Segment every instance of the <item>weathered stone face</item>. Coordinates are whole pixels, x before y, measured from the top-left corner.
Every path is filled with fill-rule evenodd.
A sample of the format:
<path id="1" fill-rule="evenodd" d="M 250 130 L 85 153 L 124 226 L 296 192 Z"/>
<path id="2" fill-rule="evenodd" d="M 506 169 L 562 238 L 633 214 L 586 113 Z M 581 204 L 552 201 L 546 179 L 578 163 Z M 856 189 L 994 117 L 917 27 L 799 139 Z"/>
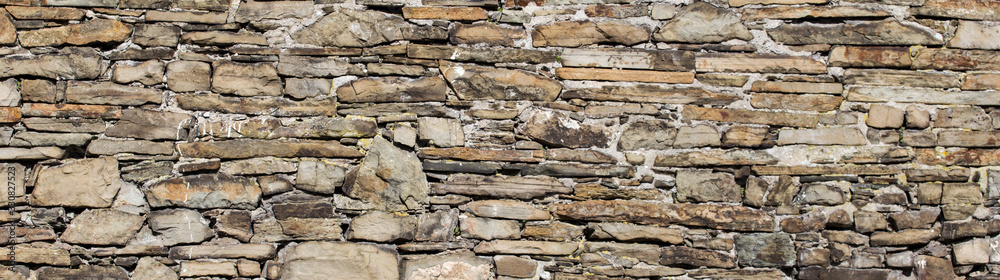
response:
<path id="1" fill-rule="evenodd" d="M 679 9 L 676 16 L 652 36 L 655 41 L 692 43 L 713 43 L 726 41 L 732 39 L 749 40 L 753 37 L 735 13 L 714 6 L 705 2 L 695 2 Z"/>
<path id="2" fill-rule="evenodd" d="M 525 123 L 517 128 L 524 134 L 536 140 L 552 146 L 559 147 L 579 148 L 584 147 L 598 147 L 603 148 L 609 145 L 608 133 L 605 128 L 595 125 L 584 124 L 570 118 L 565 114 L 560 112 L 537 109 L 533 109 L 523 113 L 521 118 L 525 118 Z"/>
<path id="3" fill-rule="evenodd" d="M 429 190 L 426 178 L 422 173 L 419 161 L 415 154 L 403 151 L 381 137 L 376 137 L 370 149 L 360 165 L 349 172 L 344 183 L 344 191 L 347 195 L 374 205 L 377 209 L 392 210 L 415 209 L 426 203 Z"/>
<path id="4" fill-rule="evenodd" d="M 39 172 L 38 179 L 32 192 L 32 204 L 40 206 L 96 207 L 110 207 L 123 183 L 120 179 L 118 161 L 109 157 L 103 157 L 95 159 L 86 159 L 71 161 L 59 166 L 45 168 Z"/>
<path id="5" fill-rule="evenodd" d="M 104 245 L 124 245 L 139 229 L 142 225 L 145 219 L 143 216 L 112 209 L 86 210 L 78 216 L 74 218 L 66 230 L 59 238 L 65 242 L 75 244 Z"/>
<path id="6" fill-rule="evenodd" d="M 315 23 L 299 31 L 292 34 L 292 39 L 300 43 L 324 46 L 351 47 L 365 47 L 401 40 L 437 39 L 447 38 L 447 32 L 443 29 L 426 26 L 419 26 L 407 23 L 402 18 L 385 13 L 373 11 L 362 11 L 344 8 L 328 14 Z M 352 25 L 356 27 L 346 29 L 342 27 Z"/>
<path id="7" fill-rule="evenodd" d="M 368 244 L 356 244 L 341 242 L 314 242 L 302 243 L 286 250 L 280 279 L 284 280 L 303 279 L 313 279 L 317 277 L 332 279 L 399 279 L 397 255 L 395 250 Z"/>
<path id="8" fill-rule="evenodd" d="M 220 208 L 252 209 L 256 207 L 262 194 L 257 183 L 248 178 L 238 177 L 222 174 L 204 174 L 167 179 L 153 184 L 146 193 L 146 198 L 151 207 L 164 207 L 175 206 L 199 209 Z"/>
<path id="9" fill-rule="evenodd" d="M 445 78 L 456 92 L 461 99 L 476 100 L 494 99 L 507 100 L 526 100 L 549 101 L 554 100 L 563 87 L 559 82 L 543 76 L 523 71 L 483 67 L 466 64 L 459 64 L 441 63 L 441 71 Z"/>

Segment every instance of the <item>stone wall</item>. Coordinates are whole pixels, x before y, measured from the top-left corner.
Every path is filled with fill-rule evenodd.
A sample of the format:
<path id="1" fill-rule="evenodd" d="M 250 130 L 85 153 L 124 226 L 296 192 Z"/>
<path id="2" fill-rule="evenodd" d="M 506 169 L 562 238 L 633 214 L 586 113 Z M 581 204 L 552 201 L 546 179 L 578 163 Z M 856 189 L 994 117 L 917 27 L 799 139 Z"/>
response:
<path id="1" fill-rule="evenodd" d="M 294 1 L 202 0 L 0 0 L 0 170 L 6 173 L 8 190 L 0 217 L 0 279 L 760 279 L 1000 279 L 1000 2 L 985 0 L 325 0 Z"/>

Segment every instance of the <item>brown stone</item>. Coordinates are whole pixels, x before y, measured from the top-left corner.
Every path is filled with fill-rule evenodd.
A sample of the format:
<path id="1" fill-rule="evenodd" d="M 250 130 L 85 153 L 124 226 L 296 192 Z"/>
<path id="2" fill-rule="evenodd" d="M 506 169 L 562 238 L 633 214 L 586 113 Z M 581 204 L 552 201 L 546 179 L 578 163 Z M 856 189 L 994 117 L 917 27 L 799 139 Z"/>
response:
<path id="1" fill-rule="evenodd" d="M 446 194 L 451 193 L 465 195 L 523 199 L 528 199 L 547 196 L 553 194 L 567 194 L 572 192 L 571 188 L 565 186 L 553 178 L 547 177 L 521 177 L 499 176 L 488 176 L 456 174 L 450 176 L 445 183 L 431 188 L 431 191 L 436 194 Z"/>
<path id="2" fill-rule="evenodd" d="M 561 21 L 535 26 L 532 32 L 533 47 L 553 46 L 558 47 L 576 47 L 593 44 L 606 43 L 632 45 L 648 41 L 650 36 L 650 30 L 643 26 L 633 25 L 623 21 Z"/>
<path id="3" fill-rule="evenodd" d="M 965 3 L 957 3 L 953 1 L 943 0 L 927 0 L 921 7 L 913 8 L 910 12 L 916 15 L 937 17 L 966 19 L 973 20 L 991 20 L 993 21 L 1000 20 L 1000 3 L 978 0 Z"/>
<path id="4" fill-rule="evenodd" d="M 964 81 L 961 85 L 962 90 L 996 90 L 1000 89 L 1000 73 L 968 73 L 965 77 Z"/>
<path id="5" fill-rule="evenodd" d="M 113 137 L 135 138 L 153 140 L 179 140 L 186 139 L 188 135 L 188 129 L 193 126 L 195 121 L 191 115 L 180 113 L 139 109 L 128 109 L 123 112 L 123 116 L 117 123 L 106 130 L 106 135 Z"/>
<path id="6" fill-rule="evenodd" d="M 243 98 L 227 97 L 216 94 L 180 94 L 176 96 L 179 107 L 186 110 L 201 111 L 210 111 L 226 113 L 257 115 L 269 115 L 278 117 L 301 116 L 314 116 L 318 115 L 331 116 L 336 116 L 338 103 L 333 99 L 294 101 L 282 98 L 266 97 L 257 97 Z"/>
<path id="7" fill-rule="evenodd" d="M 760 124 L 782 126 L 805 127 L 815 127 L 818 123 L 818 116 L 813 114 L 806 114 L 751 110 L 741 109 L 723 109 L 688 106 L 684 106 L 682 113 L 683 117 L 687 119 L 706 120 L 725 122 Z"/>
<path id="8" fill-rule="evenodd" d="M 563 112 L 534 109 L 521 114 L 526 114 L 526 122 L 517 127 L 517 131 L 535 140 L 551 146 L 560 147 L 577 148 L 594 147 L 605 148 L 609 146 L 609 139 L 608 131 L 601 126 L 581 123 L 570 118 Z"/>
<path id="9" fill-rule="evenodd" d="M 500 240 L 483 242 L 476 246 L 474 251 L 479 254 L 507 254 L 530 255 L 567 255 L 571 254 L 578 249 L 579 244 L 574 242 L 554 242 L 540 241 Z"/>
<path id="10" fill-rule="evenodd" d="M 443 20 L 470 21 L 483 20 L 487 19 L 486 11 L 482 8 L 476 7 L 404 7 L 402 9 L 403 17 L 409 19 L 436 19 Z"/>
<path id="11" fill-rule="evenodd" d="M 665 204 L 653 202 L 635 201 L 600 201 L 594 200 L 557 205 L 554 215 L 573 220 L 596 221 L 617 221 L 644 224 L 668 225 L 674 224 L 740 231 L 773 231 L 774 223 L 773 217 L 762 211 L 740 206 L 694 204 Z"/>
<path id="12" fill-rule="evenodd" d="M 884 86 L 896 86 L 903 85 L 917 87 L 954 88 L 959 87 L 962 83 L 962 77 L 959 73 L 943 72 L 933 72 L 900 70 L 878 69 L 847 69 L 844 74 L 844 83 L 849 84 L 871 85 Z M 968 84 L 968 77 L 966 79 Z"/>
<path id="13" fill-rule="evenodd" d="M 449 32 L 449 40 L 454 44 L 478 44 L 483 43 L 494 46 L 519 47 L 527 44 L 527 34 L 523 28 L 516 28 L 504 27 L 493 23 L 485 22 L 476 22 L 478 23 L 468 24 L 457 23 L 452 26 Z"/>
<path id="14" fill-rule="evenodd" d="M 930 256 L 922 255 L 916 257 L 914 260 L 915 273 L 918 280 L 947 279 L 952 279 L 956 278 L 955 271 L 951 261 L 941 258 Z"/>
<path id="15" fill-rule="evenodd" d="M 151 207 L 169 207 L 174 206 L 201 209 L 226 208 L 252 209 L 256 207 L 261 196 L 261 192 L 257 183 L 247 178 L 230 176 L 225 174 L 204 174 L 173 178 L 154 183 L 146 193 L 146 198 Z"/>
<path id="16" fill-rule="evenodd" d="M 513 49 L 499 48 L 477 47 L 466 47 L 435 45 L 407 44 L 406 47 L 406 55 L 409 57 L 423 59 L 440 59 L 456 61 L 470 61 L 490 63 L 499 63 L 503 62 L 518 63 L 527 63 L 536 64 L 556 62 L 558 53 L 553 51 L 549 51 L 526 49 Z"/>
<path id="17" fill-rule="evenodd" d="M 177 246 L 170 249 L 169 254 L 171 259 L 189 260 L 207 258 L 243 258 L 255 260 L 259 260 L 272 258 L 276 253 L 276 247 L 272 244 L 233 244 L 231 245 L 199 245 Z"/>
<path id="18" fill-rule="evenodd" d="M 824 127 L 826 128 L 804 129 L 786 129 L 779 131 L 777 142 L 778 145 L 792 145 L 796 144 L 819 145 L 866 145 L 867 141 L 863 133 L 858 128 L 842 127 Z"/>
<path id="19" fill-rule="evenodd" d="M 891 270 L 883 269 L 855 269 L 839 267 L 831 267 L 809 266 L 800 271 L 798 279 L 803 280 L 823 280 L 846 279 L 868 280 L 885 279 L 889 279 Z"/>
<path id="20" fill-rule="evenodd" d="M 599 48 L 597 49 L 564 49 L 560 56 L 562 65 L 568 67 L 589 67 L 608 68 L 641 69 L 671 71 L 689 71 L 695 69 L 695 54 L 688 51 L 662 50 L 621 49 Z"/>
<path id="21" fill-rule="evenodd" d="M 114 209 L 88 209 L 74 218 L 60 237 L 63 242 L 74 244 L 97 245 L 124 245 L 140 229 L 145 219 L 142 215 L 134 214 Z"/>
<path id="22" fill-rule="evenodd" d="M 699 53 L 696 57 L 696 68 L 697 72 L 744 72 L 767 73 L 780 73 L 823 74 L 827 73 L 826 64 L 822 61 L 816 60 L 812 58 L 803 56 L 793 56 L 770 54 L 749 54 L 727 53 Z"/>
<path id="23" fill-rule="evenodd" d="M 407 78 L 400 77 L 373 77 L 354 80 L 347 84 L 336 89 L 337 96 L 341 102 L 351 103 L 360 102 L 409 102 L 432 101 L 444 101 L 448 88 L 447 84 L 444 79 L 437 77 Z"/>
<path id="24" fill-rule="evenodd" d="M 605 86 L 598 88 L 573 89 L 564 91 L 560 97 L 567 99 L 575 98 L 588 100 L 607 101 L 634 102 L 643 102 L 677 104 L 710 105 L 727 105 L 737 100 L 737 96 L 714 92 L 696 87 L 663 87 L 655 85 L 650 85 L 641 84 L 633 86 Z"/>
<path id="25" fill-rule="evenodd" d="M 921 48 L 913 60 L 912 67 L 914 69 L 958 70 L 962 71 L 967 70 L 995 71 L 1000 70 L 1000 56 L 998 51 L 978 50 L 945 49 L 937 48 Z"/>
<path id="26" fill-rule="evenodd" d="M 547 220 L 552 217 L 547 211 L 541 210 L 523 202 L 510 200 L 480 200 L 465 204 L 462 209 L 480 217 L 508 219 L 523 220 Z"/>
<path id="27" fill-rule="evenodd" d="M 58 7 L 30 7 L 8 6 L 5 8 L 15 19 L 26 20 L 80 20 L 86 13 L 82 10 L 74 8 Z"/>
<path id="28" fill-rule="evenodd" d="M 314 23 L 291 34 L 291 38 L 297 42 L 322 46 L 349 47 L 368 47 L 400 40 L 422 40 L 447 39 L 446 30 L 432 26 L 421 26 L 409 23 L 399 16 L 372 10 L 358 10 L 345 8 L 336 10 L 324 16 Z M 358 28 L 342 28 L 349 25 L 354 25 Z"/>
<path id="29" fill-rule="evenodd" d="M 483 67 L 467 64 L 454 64 L 442 62 L 440 69 L 445 78 L 456 92 L 459 98 L 469 100 L 497 99 L 502 100 L 522 100 L 551 101 L 555 100 L 562 88 L 561 83 L 556 80 L 525 71 Z"/>
<path id="30" fill-rule="evenodd" d="M 830 66 L 845 67 L 879 67 L 902 68 L 910 67 L 912 62 L 908 48 L 901 47 L 863 46 L 839 46 L 832 49 L 830 53 Z"/>
<path id="31" fill-rule="evenodd" d="M 706 2 L 699 1 L 679 8 L 675 17 L 669 21 L 653 35 L 653 40 L 667 42 L 698 43 L 717 43 L 733 39 L 750 40 L 754 37 L 733 11 L 715 6 Z"/>
<path id="32" fill-rule="evenodd" d="M 751 168 L 759 175 L 816 175 L 839 174 L 874 175 L 890 175 L 902 172 L 897 167 L 880 165 L 858 165 L 856 166 L 755 166 Z"/>
<path id="33" fill-rule="evenodd" d="M 838 95 L 843 93 L 843 86 L 838 83 L 819 83 L 797 82 L 758 81 L 752 84 L 751 91 L 764 92 L 793 93 L 816 93 L 833 94 Z"/>
<path id="34" fill-rule="evenodd" d="M 937 229 L 906 229 L 896 232 L 876 232 L 872 234 L 870 242 L 871 246 L 889 246 L 916 245 L 925 244 L 941 236 Z"/>
<path id="35" fill-rule="evenodd" d="M 498 150 L 486 150 L 462 147 L 456 147 L 454 148 L 424 148 L 419 150 L 418 157 L 429 159 L 453 159 L 473 161 L 502 161 L 525 162 L 542 162 L 543 153 L 532 151 Z"/>
<path id="36" fill-rule="evenodd" d="M 536 261 L 513 256 L 497 255 L 494 259 L 498 275 L 515 277 L 520 278 L 530 278 L 535 275 L 538 263 Z"/>
<path id="37" fill-rule="evenodd" d="M 118 161 L 113 158 L 101 157 L 102 158 L 85 159 L 70 161 L 62 165 L 44 168 L 40 171 L 32 193 L 31 204 L 38 206 L 98 207 L 110 207 L 123 183 L 120 178 L 118 167 Z"/>
<path id="38" fill-rule="evenodd" d="M 13 44 L 17 41 L 17 35 L 16 28 L 13 21 L 9 15 L 6 11 L 0 11 L 0 44 L 4 45 L 8 45 Z"/>
<path id="39" fill-rule="evenodd" d="M 26 103 L 25 103 L 21 106 L 21 115 L 29 117 L 75 117 L 90 118 L 117 119 L 121 118 L 122 112 L 119 106 L 91 105 L 63 104 Z"/>
<path id="40" fill-rule="evenodd" d="M 71 47 L 60 50 L 58 54 L 49 54 L 32 57 L 12 57 L 0 59 L 0 77 L 20 76 L 22 75 L 44 77 L 52 79 L 92 79 L 102 74 L 105 67 L 101 64 L 101 56 L 92 48 L 75 48 Z"/>
<path id="41" fill-rule="evenodd" d="M 814 111 L 823 112 L 835 110 L 839 108 L 844 99 L 842 96 L 836 96 L 816 94 L 804 94 L 806 95 L 790 94 L 762 93 L 755 93 L 751 95 L 750 103 L 754 108 L 761 109 L 783 109 L 807 111 Z"/>
<path id="42" fill-rule="evenodd" d="M 734 125 L 722 136 L 722 145 L 725 146 L 748 147 L 757 147 L 761 145 L 768 136 L 769 132 L 768 128 L 746 125 Z"/>
<path id="43" fill-rule="evenodd" d="M 947 148 L 939 151 L 935 149 L 916 149 L 915 154 L 918 163 L 930 165 L 949 165 L 972 166 L 983 166 L 996 165 L 1000 164 L 1000 150 L 992 149 L 978 149 L 956 148 Z"/>
<path id="44" fill-rule="evenodd" d="M 955 130 L 946 130 L 938 132 L 938 138 L 937 145 L 941 146 L 964 147 L 1000 147 L 1000 133 L 993 131 L 977 131 Z"/>
<path id="45" fill-rule="evenodd" d="M 65 94 L 66 101 L 74 103 L 112 105 L 141 105 L 149 103 L 156 104 L 162 103 L 163 95 L 159 90 L 151 88 L 145 88 L 126 86 L 108 82 L 82 82 L 72 81 L 68 83 Z"/>
<path id="46" fill-rule="evenodd" d="M 829 0 L 729 0 L 729 5 L 733 7 L 739 7 L 747 5 L 757 4 L 766 5 L 786 5 L 809 4 L 826 4 Z"/>
<path id="47" fill-rule="evenodd" d="M 132 32 L 132 27 L 119 21 L 99 18 L 83 23 L 51 28 L 26 31 L 21 33 L 18 38 L 20 43 L 23 47 L 56 46 L 65 44 L 76 45 L 119 43 L 128 39 Z"/>
<path id="48" fill-rule="evenodd" d="M 150 10 L 145 13 L 145 20 L 151 22 L 183 22 L 209 24 L 225 24 L 227 19 L 227 13 L 221 12 L 189 11 L 164 11 Z"/>
<path id="49" fill-rule="evenodd" d="M 639 5 L 590 5 L 584 10 L 586 15 L 590 17 L 603 17 L 618 18 L 641 17 L 647 15 L 646 7 Z"/>
<path id="50" fill-rule="evenodd" d="M 564 67 L 556 69 L 556 75 L 560 78 L 570 80 L 596 80 L 619 81 L 641 82 L 662 83 L 694 83 L 694 73 L 690 72 L 668 72 L 640 70 L 618 70 L 590 68 L 568 68 Z"/>
<path id="51" fill-rule="evenodd" d="M 848 90 L 847 101 L 872 102 L 892 102 L 915 103 L 938 104 L 975 105 L 1000 105 L 1000 98 L 992 98 L 1000 96 L 997 92 L 985 91 L 949 91 L 941 89 L 919 88 L 873 87 L 853 87 Z"/>
<path id="52" fill-rule="evenodd" d="M 84 279 L 99 275 L 104 279 L 113 280 L 124 280 L 129 279 L 127 271 L 119 266 L 114 266 L 81 265 L 80 267 L 75 269 L 71 268 L 55 267 L 43 267 L 37 270 L 37 275 L 39 278 L 50 279 Z"/>

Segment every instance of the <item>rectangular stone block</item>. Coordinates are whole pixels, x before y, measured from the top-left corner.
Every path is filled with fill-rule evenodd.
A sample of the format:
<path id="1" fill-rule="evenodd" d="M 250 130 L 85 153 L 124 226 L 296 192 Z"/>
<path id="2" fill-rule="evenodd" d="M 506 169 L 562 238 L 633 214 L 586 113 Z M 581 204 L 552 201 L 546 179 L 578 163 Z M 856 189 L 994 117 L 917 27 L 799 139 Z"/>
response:
<path id="1" fill-rule="evenodd" d="M 962 83 L 962 75 L 958 73 L 946 72 L 936 72 L 901 70 L 878 69 L 847 69 L 844 74 L 844 83 L 851 84 L 883 86 L 898 86 L 903 85 L 913 87 L 954 88 L 959 87 Z"/>
<path id="2" fill-rule="evenodd" d="M 182 22 L 208 24 L 225 24 L 227 20 L 227 13 L 221 12 L 209 12 L 187 11 L 164 11 L 150 10 L 145 13 L 146 21 L 153 22 Z"/>
<path id="3" fill-rule="evenodd" d="M 556 62 L 558 53 L 551 51 L 519 49 L 486 48 L 478 47 L 468 47 L 412 44 L 407 44 L 405 52 L 407 57 L 422 59 L 438 59 L 458 61 L 468 61 L 490 63 L 499 63 L 503 62 L 518 63 L 529 63 L 536 64 Z"/>
<path id="4" fill-rule="evenodd" d="M 908 68 L 912 64 L 909 49 L 905 47 L 860 46 L 839 46 L 834 48 L 830 52 L 830 66 L 841 67 L 874 67 L 897 68 Z"/>
<path id="5" fill-rule="evenodd" d="M 820 94 L 802 94 L 804 95 L 795 94 L 765 93 L 759 92 L 751 95 L 750 103 L 752 107 L 759 109 L 780 109 L 823 112 L 835 110 L 840 106 L 845 97 Z"/>
<path id="6" fill-rule="evenodd" d="M 913 60 L 912 67 L 914 69 L 958 70 L 959 71 L 975 70 L 988 71 L 995 71 L 1000 70 L 1000 52 L 996 51 L 978 50 L 944 49 L 938 48 L 924 48 L 919 50 L 916 56 Z"/>
<path id="7" fill-rule="evenodd" d="M 708 120 L 722 122 L 728 122 L 758 124 L 782 126 L 803 127 L 809 128 L 814 127 L 818 124 L 819 119 L 818 115 L 767 111 L 760 111 L 741 109 L 731 109 L 709 108 L 690 106 L 684 106 L 682 116 L 687 119 L 704 120 Z"/>
<path id="8" fill-rule="evenodd" d="M 562 93 L 561 98 L 566 99 L 571 99 L 575 98 L 587 100 L 631 102 L 641 102 L 675 104 L 710 105 L 727 105 L 737 100 L 738 96 L 718 93 L 695 87 L 662 87 L 654 85 L 637 85 L 633 86 L 606 86 L 599 88 L 577 89 L 567 90 Z"/>
<path id="9" fill-rule="evenodd" d="M 930 165 L 947 165 L 970 166 L 981 166 L 1000 165 L 1000 150 L 994 149 L 979 149 L 957 148 L 946 148 L 944 149 L 916 149 L 915 154 L 918 163 Z"/>
<path id="10" fill-rule="evenodd" d="M 766 92 L 795 93 L 813 93 L 836 94 L 841 94 L 843 91 L 843 85 L 838 83 L 820 83 L 798 82 L 761 81 L 757 81 L 752 84 L 751 91 Z"/>
<path id="11" fill-rule="evenodd" d="M 561 55 L 563 65 L 570 67 L 587 67 L 610 68 L 637 69 L 663 70 L 668 71 L 689 71 L 695 69 L 695 57 L 694 53 L 687 51 L 663 50 L 612 49 L 565 49 Z"/>
<path id="12" fill-rule="evenodd" d="M 739 72 L 772 73 L 811 74 L 822 74 L 827 72 L 825 62 L 804 56 L 793 56 L 769 54 L 749 54 L 727 53 L 698 53 L 696 59 L 696 68 L 697 72 Z"/>
<path id="13" fill-rule="evenodd" d="M 497 161 L 520 162 L 541 162 L 544 157 L 544 152 L 537 150 L 491 150 L 461 147 L 456 147 L 452 148 L 424 148 L 419 150 L 417 154 L 419 158 L 430 159 L 446 159 L 476 161 Z"/>
<path id="14" fill-rule="evenodd" d="M 28 117 L 61 117 L 65 118 L 70 117 L 92 118 L 113 119 L 118 119 L 122 117 L 122 112 L 121 107 L 117 106 L 101 105 L 60 104 L 33 103 L 24 103 L 21 108 L 21 115 Z"/>
<path id="15" fill-rule="evenodd" d="M 622 70 L 589 68 L 574 68 L 562 67 L 556 69 L 556 75 L 560 78 L 570 80 L 594 80 L 617 81 L 643 82 L 658 83 L 694 83 L 694 72 L 672 72 L 639 70 Z"/>
<path id="16" fill-rule="evenodd" d="M 995 106 L 1000 105 L 1000 92 L 992 91 L 949 91 L 940 89 L 922 88 L 873 87 L 861 86 L 863 87 L 853 87 L 848 90 L 847 100 L 861 102 L 889 102 L 912 103 L 941 104 L 968 105 Z"/>
<path id="17" fill-rule="evenodd" d="M 755 166 L 751 169 L 759 175 L 789 175 L 793 176 L 808 175 L 824 175 L 843 174 L 866 175 L 889 175 L 901 173 L 900 169 L 894 166 L 874 165 L 855 165 L 853 166 Z"/>
<path id="18" fill-rule="evenodd" d="M 943 130 L 938 133 L 938 146 L 953 147 L 1000 147 L 1000 132 L 994 131 L 978 131 L 956 130 Z"/>
<path id="19" fill-rule="evenodd" d="M 181 109 L 200 111 L 211 111 L 227 113 L 258 115 L 269 115 L 281 117 L 302 116 L 332 116 L 336 115 L 338 103 L 332 99 L 295 101 L 276 97 L 256 97 L 240 98 L 223 96 L 216 94 L 178 94 L 176 98 Z"/>
<path id="20" fill-rule="evenodd" d="M 476 7 L 404 7 L 402 9 L 403 17 L 409 19 L 435 19 L 444 20 L 467 21 L 483 20 L 487 19 L 486 11 L 482 8 Z"/>
<path id="21" fill-rule="evenodd" d="M 344 146 L 337 141 L 307 141 L 285 140 L 230 140 L 226 141 L 180 143 L 176 146 L 182 156 L 196 158 L 208 158 L 235 159 L 271 156 L 276 157 L 309 157 L 326 158 L 337 157 L 356 158 L 364 156 L 361 152 L 352 147 Z"/>

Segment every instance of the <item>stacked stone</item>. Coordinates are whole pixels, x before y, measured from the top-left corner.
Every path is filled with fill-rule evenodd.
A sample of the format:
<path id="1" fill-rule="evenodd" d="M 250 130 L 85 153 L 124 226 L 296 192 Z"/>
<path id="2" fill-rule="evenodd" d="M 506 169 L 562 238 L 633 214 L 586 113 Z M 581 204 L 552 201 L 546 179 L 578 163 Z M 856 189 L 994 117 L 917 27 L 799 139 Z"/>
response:
<path id="1" fill-rule="evenodd" d="M 7 208 L 0 212 L 0 279 L 382 279 L 952 279 L 1000 279 L 1000 3 L 988 1 L 914 0 L 648 0 L 322 0 L 294 1 L 186 0 L 0 0 L 0 164 L 8 178 Z"/>

